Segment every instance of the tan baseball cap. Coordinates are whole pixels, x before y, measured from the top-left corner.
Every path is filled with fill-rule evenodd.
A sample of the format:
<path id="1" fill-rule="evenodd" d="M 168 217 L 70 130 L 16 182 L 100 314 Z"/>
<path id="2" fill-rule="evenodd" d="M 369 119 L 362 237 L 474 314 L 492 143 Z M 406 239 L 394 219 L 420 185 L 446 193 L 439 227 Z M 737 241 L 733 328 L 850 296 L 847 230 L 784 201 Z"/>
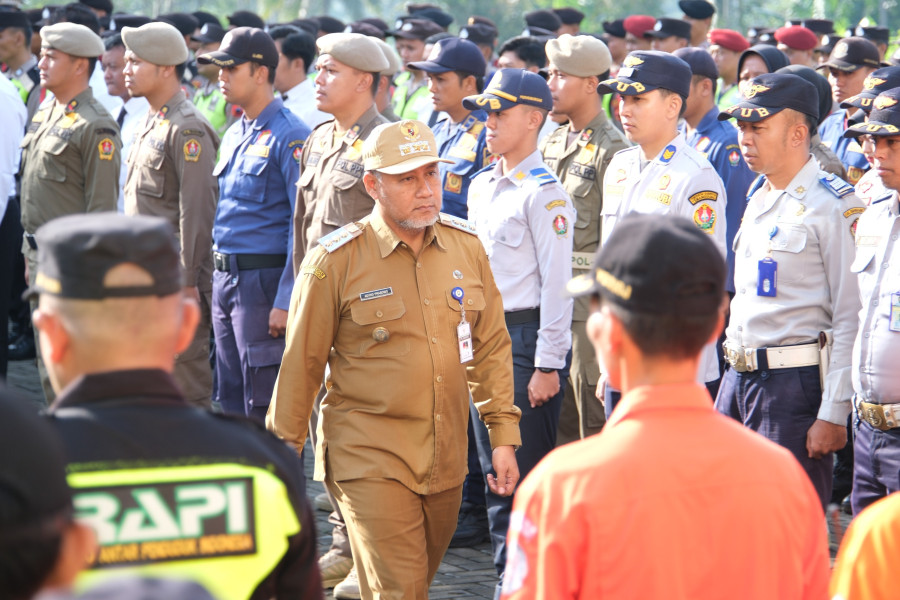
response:
<path id="1" fill-rule="evenodd" d="M 439 162 L 452 163 L 452 161 L 439 158 L 437 145 L 433 133 L 425 123 L 415 120 L 403 120 L 398 122 L 382 124 L 372 131 L 364 144 L 363 151 L 364 166 L 367 171 L 376 171 L 387 174 L 399 174 L 408 172 L 425 165 Z"/>
<path id="2" fill-rule="evenodd" d="M 93 58 L 102 55 L 105 49 L 102 39 L 87 27 L 83 25 L 66 22 L 62 22 L 53 25 L 42 27 L 40 31 L 42 47 L 56 49 L 72 56 Z"/>

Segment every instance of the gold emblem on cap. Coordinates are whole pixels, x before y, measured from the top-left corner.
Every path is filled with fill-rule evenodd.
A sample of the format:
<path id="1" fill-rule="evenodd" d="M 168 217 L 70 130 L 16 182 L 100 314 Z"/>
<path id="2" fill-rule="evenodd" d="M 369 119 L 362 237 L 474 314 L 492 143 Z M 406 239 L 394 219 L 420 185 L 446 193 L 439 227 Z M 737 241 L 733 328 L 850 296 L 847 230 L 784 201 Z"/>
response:
<path id="1" fill-rule="evenodd" d="M 633 67 L 638 65 L 643 64 L 644 61 L 638 57 L 629 55 L 623 62 L 623 65 L 627 67 Z"/>
<path id="2" fill-rule="evenodd" d="M 409 141 L 415 141 L 419 139 L 419 129 L 416 123 L 412 121 L 407 120 L 400 124 L 400 128 L 405 138 Z"/>
<path id="3" fill-rule="evenodd" d="M 881 110 L 887 108 L 891 107 L 899 103 L 897 99 L 882 96 L 878 96 L 875 100 L 873 105 L 875 109 Z"/>
<path id="4" fill-rule="evenodd" d="M 749 99 L 754 97 L 758 94 L 768 91 L 770 88 L 766 86 L 759 84 L 754 84 L 746 88 L 745 97 Z"/>
<path id="5" fill-rule="evenodd" d="M 864 84 L 864 89 L 871 90 L 880 85 L 886 83 L 885 79 L 878 78 L 876 77 L 870 76 L 865 79 Z"/>
<path id="6" fill-rule="evenodd" d="M 835 46 L 833 54 L 834 58 L 842 58 L 848 55 L 848 46 L 845 42 L 841 41 Z"/>

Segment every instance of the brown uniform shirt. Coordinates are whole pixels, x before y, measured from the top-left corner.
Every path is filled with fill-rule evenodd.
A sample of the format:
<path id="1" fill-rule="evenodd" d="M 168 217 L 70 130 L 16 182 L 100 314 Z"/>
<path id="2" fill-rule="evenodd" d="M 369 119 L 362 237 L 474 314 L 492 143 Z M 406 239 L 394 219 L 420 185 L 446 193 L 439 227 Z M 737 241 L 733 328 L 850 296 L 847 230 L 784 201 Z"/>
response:
<path id="1" fill-rule="evenodd" d="M 102 105 L 93 96 L 91 89 L 87 88 L 65 106 L 60 106 L 55 101 L 47 102 L 34 116 L 21 143 L 22 153 L 20 166 L 22 223 L 26 232 L 32 234 L 42 225 L 55 218 L 71 214 L 102 211 L 115 211 L 118 199 L 121 143 L 116 123 Z"/>
<path id="2" fill-rule="evenodd" d="M 327 393 L 322 402 L 314 479 L 322 481 L 327 473 L 334 482 L 369 477 L 394 479 L 418 494 L 437 493 L 461 484 L 466 474 L 469 391 L 490 434 L 492 446 L 521 444 L 518 426 L 520 411 L 514 406 L 511 344 L 498 291 L 484 249 L 476 235 L 459 230 L 467 223 L 446 215 L 426 230 L 425 245 L 417 258 L 376 212 L 359 223 L 352 223 L 326 238 L 306 256 L 292 295 L 284 357 L 266 420 L 268 428 L 299 450 L 305 441 L 310 414 L 328 362 Z M 471 325 L 473 360 L 461 365 L 457 328 L 461 320 L 460 303 L 450 295 L 454 287 L 462 287 L 466 321 Z"/>
<path id="3" fill-rule="evenodd" d="M 555 130 L 545 139 L 540 148 L 545 162 L 555 173 L 571 198 L 577 212 L 573 236 L 573 270 L 588 269 L 601 239 L 601 217 L 603 178 L 607 167 L 614 154 L 630 145 L 623 135 L 611 122 L 602 110 L 575 138 L 572 143 L 568 143 L 569 124 L 563 125 Z M 575 300 L 573 321 L 585 321 L 589 315 L 588 298 Z"/>
<path id="4" fill-rule="evenodd" d="M 125 187 L 125 212 L 132 215 L 137 214 L 163 217 L 173 226 L 180 249 L 186 284 L 204 290 L 211 289 L 212 265 L 212 230 L 218 194 L 218 180 L 212 175 L 220 140 L 214 129 L 193 104 L 179 91 L 155 114 L 149 115 L 143 127 L 138 129 L 128 159 L 128 176 Z"/>
<path id="5" fill-rule="evenodd" d="M 364 171 L 362 156 L 363 141 L 375 127 L 388 121 L 380 115 L 373 104 L 345 134 L 338 142 L 334 143 L 334 132 L 336 121 L 330 120 L 316 127 L 310 135 L 304 147 L 301 158 L 301 169 L 293 219 L 294 231 L 293 266 L 296 275 L 306 253 L 315 246 L 319 238 L 347 224 L 361 219 L 372 212 L 374 201 L 366 192 L 362 179 Z"/>

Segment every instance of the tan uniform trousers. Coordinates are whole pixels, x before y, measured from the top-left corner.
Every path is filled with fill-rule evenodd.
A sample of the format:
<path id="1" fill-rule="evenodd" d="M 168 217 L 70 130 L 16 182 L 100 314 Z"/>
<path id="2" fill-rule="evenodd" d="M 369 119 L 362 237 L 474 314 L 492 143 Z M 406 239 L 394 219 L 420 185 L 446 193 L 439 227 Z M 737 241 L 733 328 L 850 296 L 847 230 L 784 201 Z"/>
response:
<path id="1" fill-rule="evenodd" d="M 187 402 L 198 407 L 209 409 L 211 405 L 212 388 L 213 382 L 212 369 L 209 361 L 210 347 L 211 313 L 211 291 L 201 291 L 199 292 L 200 300 L 200 319 L 193 339 L 189 347 L 182 353 L 176 356 L 175 366 L 173 375 Z"/>
<path id="2" fill-rule="evenodd" d="M 581 439 L 599 432 L 605 423 L 605 413 L 603 405 L 595 396 L 596 389 L 600 373 L 594 348 L 587 335 L 584 321 L 572 321 L 572 356 L 569 381 L 565 391 L 565 396 L 562 404 L 557 433 L 557 446 Z"/>
<path id="3" fill-rule="evenodd" d="M 436 573 L 456 528 L 458 511 L 461 503 L 462 485 L 434 494 L 424 495 L 416 494 L 394 479 L 370 478 L 334 482 L 328 473 L 326 485 L 338 501 L 346 523 L 359 580 L 361 595 L 364 600 L 403 600 L 424 599 L 428 598 L 428 589 Z"/>

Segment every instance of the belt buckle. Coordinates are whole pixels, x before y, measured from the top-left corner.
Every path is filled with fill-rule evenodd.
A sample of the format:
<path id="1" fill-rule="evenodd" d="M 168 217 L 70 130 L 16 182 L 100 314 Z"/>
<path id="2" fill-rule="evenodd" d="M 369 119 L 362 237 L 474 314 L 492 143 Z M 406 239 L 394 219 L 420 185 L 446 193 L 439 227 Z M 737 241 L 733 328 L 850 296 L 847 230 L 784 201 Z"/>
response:
<path id="1" fill-rule="evenodd" d="M 893 420 L 889 423 L 885 415 L 885 409 L 882 405 L 861 401 L 858 407 L 858 411 L 866 422 L 874 428 L 884 431 L 891 429 L 894 425 Z"/>
<path id="2" fill-rule="evenodd" d="M 746 364 L 744 360 L 744 355 L 740 349 L 735 349 L 729 345 L 723 343 L 723 347 L 725 351 L 725 358 L 734 369 L 739 372 L 742 372 L 746 370 Z"/>

